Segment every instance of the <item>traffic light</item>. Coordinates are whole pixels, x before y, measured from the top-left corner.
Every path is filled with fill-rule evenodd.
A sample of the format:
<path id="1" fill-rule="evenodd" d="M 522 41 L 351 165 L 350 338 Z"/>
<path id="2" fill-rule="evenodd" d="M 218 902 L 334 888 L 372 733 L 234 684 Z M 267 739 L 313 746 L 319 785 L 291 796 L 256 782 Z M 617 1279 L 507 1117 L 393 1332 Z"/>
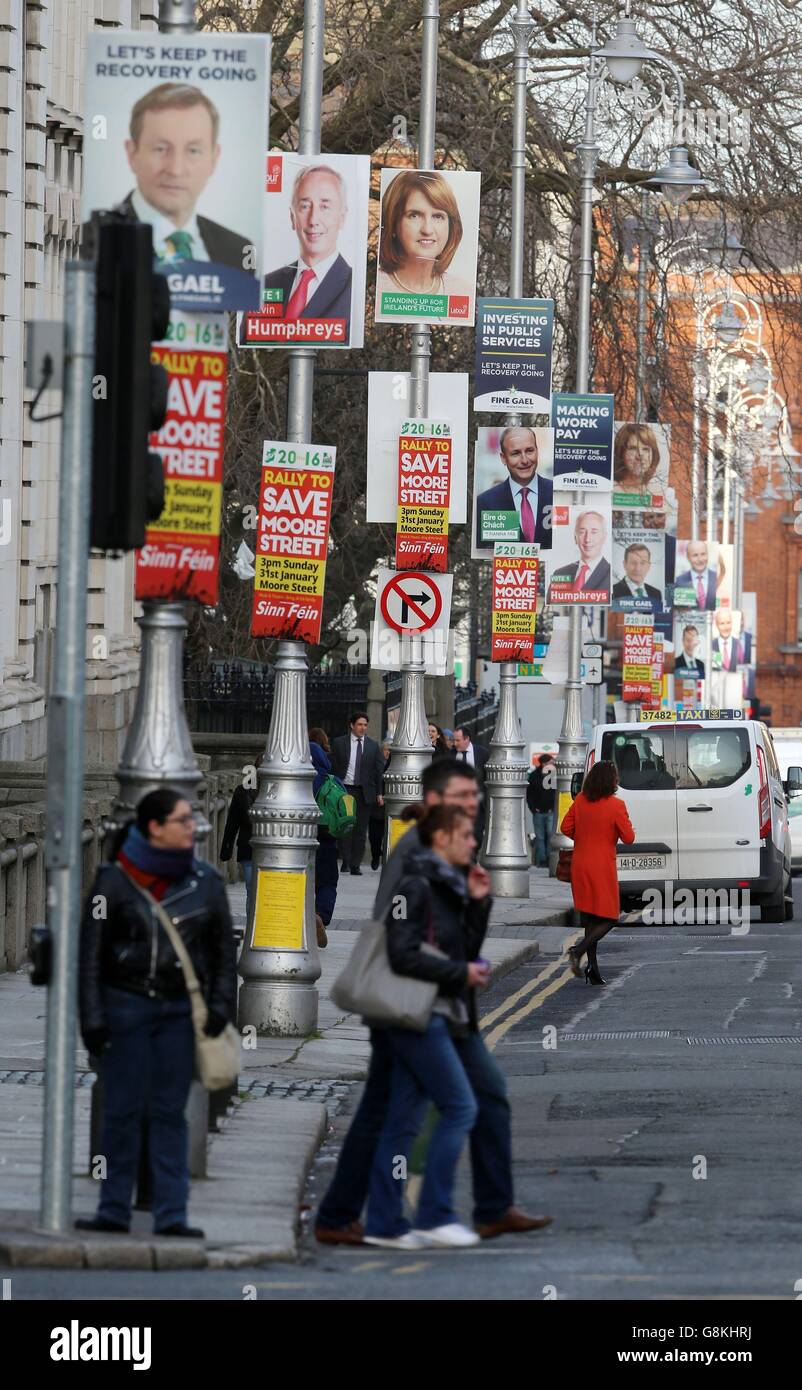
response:
<path id="1" fill-rule="evenodd" d="M 770 718 L 772 714 L 772 706 L 762 703 L 758 695 L 755 694 L 750 697 L 750 718 L 760 720 L 770 726 Z"/>
<path id="2" fill-rule="evenodd" d="M 91 546 L 106 551 L 129 551 L 144 545 L 146 525 L 156 520 L 164 508 L 164 481 L 161 457 L 149 451 L 149 433 L 163 424 L 167 408 L 168 375 L 162 367 L 151 363 L 151 343 L 165 337 L 171 308 L 166 278 L 154 271 L 151 226 L 112 215 L 101 219 L 97 227 L 95 376 L 93 402 Z"/>

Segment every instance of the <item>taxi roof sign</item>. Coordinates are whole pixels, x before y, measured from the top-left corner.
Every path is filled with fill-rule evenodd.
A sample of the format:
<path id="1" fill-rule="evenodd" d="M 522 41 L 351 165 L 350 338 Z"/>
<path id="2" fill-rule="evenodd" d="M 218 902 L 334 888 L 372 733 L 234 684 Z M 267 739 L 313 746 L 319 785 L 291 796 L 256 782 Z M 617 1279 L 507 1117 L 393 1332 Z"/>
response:
<path id="1" fill-rule="evenodd" d="M 726 709 L 711 708 L 707 709 L 697 709 L 680 707 L 675 709 L 641 709 L 639 715 L 639 721 L 644 723 L 699 722 L 705 720 L 725 721 L 730 720 L 741 720 L 745 718 L 743 710 L 734 708 Z"/>

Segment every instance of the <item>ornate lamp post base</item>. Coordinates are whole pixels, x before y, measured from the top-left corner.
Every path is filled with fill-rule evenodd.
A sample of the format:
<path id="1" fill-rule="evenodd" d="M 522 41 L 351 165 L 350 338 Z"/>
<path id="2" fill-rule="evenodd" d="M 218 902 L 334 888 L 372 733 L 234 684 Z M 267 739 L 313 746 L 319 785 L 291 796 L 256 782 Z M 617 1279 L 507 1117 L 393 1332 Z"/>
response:
<path id="1" fill-rule="evenodd" d="M 528 898 L 530 889 L 529 871 L 531 859 L 526 830 L 526 790 L 529 769 L 517 711 L 517 662 L 502 662 L 499 667 L 499 713 L 490 746 L 490 754 L 485 767 L 485 782 L 487 802 L 487 821 L 479 860 L 491 875 L 494 896 Z"/>
<path id="2" fill-rule="evenodd" d="M 394 840 L 394 827 L 405 806 L 421 801 L 421 774 L 430 765 L 433 751 L 429 736 L 424 701 L 425 666 L 420 650 L 413 650 L 410 659 L 401 666 L 401 697 L 398 720 L 393 736 L 391 761 L 383 783 L 386 808 L 385 857 L 392 851 Z"/>
<path id="3" fill-rule="evenodd" d="M 254 884 L 249 907 L 245 945 L 237 969 L 243 980 L 238 1003 L 238 1027 L 254 1026 L 258 1033 L 281 1036 L 306 1036 L 318 1026 L 318 994 L 315 983 L 321 974 L 316 935 L 314 903 L 314 875 L 319 815 L 312 789 L 314 775 L 306 729 L 306 651 L 302 642 L 282 640 L 278 647 L 274 700 L 265 752 L 258 769 L 259 791 L 251 809 Z"/>

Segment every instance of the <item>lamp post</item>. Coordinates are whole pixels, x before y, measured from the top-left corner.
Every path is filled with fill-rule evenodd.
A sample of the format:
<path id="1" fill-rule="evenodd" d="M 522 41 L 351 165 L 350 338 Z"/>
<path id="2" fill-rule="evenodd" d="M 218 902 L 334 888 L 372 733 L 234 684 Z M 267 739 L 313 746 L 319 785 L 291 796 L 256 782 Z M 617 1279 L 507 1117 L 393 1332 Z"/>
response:
<path id="1" fill-rule="evenodd" d="M 529 768 L 517 707 L 517 661 L 499 663 L 499 708 L 484 774 L 488 809 L 480 862 L 492 875 L 494 895 L 501 897 L 529 897 L 531 857 L 526 832 L 526 791 Z M 525 203 L 527 69 L 529 47 L 535 26 L 528 12 L 526 0 L 518 0 L 517 11 L 509 26 L 515 43 L 513 139 L 511 166 L 511 206 L 510 298 L 520 298 L 523 293 L 524 215 Z M 505 426 L 522 424 L 522 415 L 515 413 L 505 417 Z"/>
<path id="2" fill-rule="evenodd" d="M 120 825 L 133 817 L 138 802 L 148 791 L 167 786 L 181 793 L 194 807 L 196 840 L 205 839 L 211 829 L 198 800 L 203 777 L 195 756 L 185 710 L 183 690 L 183 652 L 188 623 L 185 603 L 144 600 L 139 624 L 142 634 L 140 674 L 133 715 L 116 775 L 120 787 L 113 811 L 113 824 Z M 194 0 L 160 0 L 159 31 L 172 34 L 189 33 L 196 31 Z"/>
<path id="3" fill-rule="evenodd" d="M 428 731 L 424 697 L 425 664 L 422 637 L 402 639 L 401 688 L 398 720 L 393 736 L 391 762 L 384 779 L 384 793 L 386 809 L 385 856 L 391 850 L 394 825 L 406 805 L 421 801 L 421 774 L 430 765 L 433 751 Z M 418 169 L 428 170 L 434 168 L 439 18 L 439 0 L 423 0 L 422 60 L 418 144 Z M 410 413 L 417 418 L 426 418 L 429 407 L 430 328 L 428 324 L 414 325 L 411 332 Z"/>
<path id="4" fill-rule="evenodd" d="M 307 660 L 304 642 L 290 640 L 278 642 L 273 703 L 264 755 L 258 769 L 259 789 L 251 809 L 254 887 L 250 902 L 245 945 L 237 968 L 243 979 L 238 1005 L 238 1027 L 254 1026 L 258 1033 L 285 1036 L 306 1036 L 316 1028 L 318 1017 L 317 980 L 321 973 L 316 936 L 314 904 L 314 871 L 319 815 L 312 788 L 314 776 L 307 731 L 306 690 Z M 299 154 L 316 155 L 320 150 L 322 83 L 325 30 L 324 0 L 304 0 L 303 57 L 299 119 Z M 273 872 L 276 888 L 303 880 L 300 932 L 291 946 L 261 945 L 257 924 L 261 874 Z M 286 438 L 293 443 L 311 443 L 315 351 L 309 347 L 290 350 Z M 287 916 L 299 910 L 294 900 Z"/>
<path id="5" fill-rule="evenodd" d="M 684 113 L 684 84 L 674 65 L 645 47 L 634 31 L 627 0 L 625 14 L 619 18 L 615 37 L 604 47 L 597 50 L 594 24 L 589 64 L 584 136 L 577 148 L 580 166 L 580 252 L 578 260 L 578 302 L 576 388 L 578 394 L 587 393 L 589 381 L 591 288 L 593 272 L 592 235 L 593 188 L 599 153 L 596 132 L 596 105 L 600 76 L 597 69 L 597 59 L 606 59 L 608 73 L 614 81 L 628 82 L 637 76 L 644 61 L 655 62 L 669 68 L 677 80 L 680 96 L 676 143 L 670 152 L 668 165 L 646 184 L 688 194 L 704 182 L 689 162 L 680 142 Z M 564 798 L 569 796 L 573 774 L 583 769 L 587 744 L 583 729 L 581 705 L 581 611 L 574 607 L 569 617 L 568 665 L 563 718 L 556 761 L 557 772 L 558 814 Z M 550 872 L 554 876 L 560 849 L 570 847 L 570 843 L 557 829 L 550 840 Z M 571 499 L 576 503 L 581 499 L 577 492 Z"/>

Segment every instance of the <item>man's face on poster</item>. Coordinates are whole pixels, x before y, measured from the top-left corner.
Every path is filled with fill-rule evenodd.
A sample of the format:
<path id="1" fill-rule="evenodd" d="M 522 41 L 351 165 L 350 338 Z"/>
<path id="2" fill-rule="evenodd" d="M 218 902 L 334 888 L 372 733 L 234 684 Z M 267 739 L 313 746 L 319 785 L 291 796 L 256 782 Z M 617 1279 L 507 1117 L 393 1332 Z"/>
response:
<path id="1" fill-rule="evenodd" d="M 690 568 L 693 573 L 700 575 L 704 574 L 708 566 L 708 552 L 707 545 L 702 542 L 689 542 L 687 549 L 687 557 Z"/>
<path id="2" fill-rule="evenodd" d="M 606 538 L 606 527 L 603 519 L 600 514 L 593 512 L 585 512 L 577 521 L 575 531 L 575 541 L 583 563 L 589 564 L 596 561 L 600 558 Z"/>
<path id="3" fill-rule="evenodd" d="M 515 428 L 507 431 L 500 452 L 500 456 L 508 470 L 511 479 L 520 485 L 525 485 L 533 479 L 537 471 L 538 463 L 538 449 L 536 439 L 532 430 L 525 428 Z"/>
<path id="4" fill-rule="evenodd" d="M 191 106 L 145 111 L 136 144 L 130 139 L 125 142 L 126 152 L 140 192 L 145 201 L 179 227 L 191 219 L 198 200 L 217 166 L 221 147 L 213 142 L 212 116 L 204 104 L 198 103 Z"/>
<path id="5" fill-rule="evenodd" d="M 685 655 L 689 658 L 694 658 L 696 650 L 699 644 L 699 638 L 697 630 L 692 627 L 686 627 L 683 631 L 683 648 Z"/>
<path id="6" fill-rule="evenodd" d="M 336 252 L 338 237 L 347 216 L 339 180 L 331 173 L 318 170 L 305 175 L 296 186 L 290 213 L 291 224 L 298 238 L 301 258 L 310 265 L 328 258 Z"/>
<path id="7" fill-rule="evenodd" d="M 721 609 L 716 613 L 715 618 L 716 624 L 720 637 L 725 640 L 730 638 L 732 634 L 733 621 L 731 612 L 726 609 Z"/>
<path id="8" fill-rule="evenodd" d="M 651 565 L 650 553 L 645 546 L 629 551 L 624 558 L 624 569 L 628 579 L 637 586 L 643 586 Z"/>

